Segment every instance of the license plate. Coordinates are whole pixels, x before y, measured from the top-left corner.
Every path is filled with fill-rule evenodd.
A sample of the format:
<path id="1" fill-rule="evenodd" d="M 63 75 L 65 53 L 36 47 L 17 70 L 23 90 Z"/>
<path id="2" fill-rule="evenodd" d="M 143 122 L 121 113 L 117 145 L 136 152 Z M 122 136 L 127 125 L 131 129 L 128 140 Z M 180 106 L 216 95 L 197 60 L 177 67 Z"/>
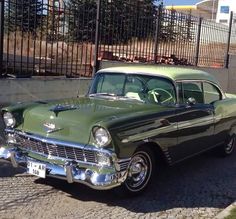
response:
<path id="1" fill-rule="evenodd" d="M 28 161 L 27 165 L 28 169 L 28 173 L 39 177 L 44 178 L 46 177 L 46 165 L 44 164 L 39 163 L 31 161 Z"/>

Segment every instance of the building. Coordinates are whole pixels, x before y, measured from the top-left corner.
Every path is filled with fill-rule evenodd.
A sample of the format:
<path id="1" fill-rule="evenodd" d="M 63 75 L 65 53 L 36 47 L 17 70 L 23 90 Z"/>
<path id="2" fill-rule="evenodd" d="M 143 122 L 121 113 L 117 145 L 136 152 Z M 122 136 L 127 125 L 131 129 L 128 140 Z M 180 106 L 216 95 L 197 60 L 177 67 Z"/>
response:
<path id="1" fill-rule="evenodd" d="M 235 0 L 218 0 L 218 8 L 217 12 L 216 21 L 219 23 L 225 24 L 229 24 L 230 20 L 230 12 L 232 11 L 236 13 L 236 4 Z M 236 23 L 236 21 L 234 18 L 233 22 Z"/>
<path id="2" fill-rule="evenodd" d="M 48 6 L 49 14 L 48 25 L 50 30 L 52 34 L 56 35 L 57 34 L 65 34 L 63 33 L 67 30 L 63 22 L 65 13 L 65 7 L 66 1 L 64 0 L 48 0 Z"/>
<path id="3" fill-rule="evenodd" d="M 192 5 L 180 5 L 177 6 L 173 5 L 164 7 L 167 9 L 173 9 L 180 12 L 186 13 L 190 13 L 194 16 L 202 17 L 205 19 L 210 20 L 214 20 L 218 23 L 220 23 L 228 25 L 230 20 L 230 12 L 232 11 L 236 13 L 236 0 L 203 0 L 196 3 L 198 4 Z M 234 20 L 234 23 L 236 23 L 236 20 Z"/>
<path id="4" fill-rule="evenodd" d="M 177 6 L 173 5 L 164 7 L 171 10 L 172 9 L 173 9 L 179 12 L 190 14 L 194 16 L 201 17 L 208 20 L 216 20 L 218 8 L 218 0 L 203 0 L 194 5 L 179 5 Z"/>

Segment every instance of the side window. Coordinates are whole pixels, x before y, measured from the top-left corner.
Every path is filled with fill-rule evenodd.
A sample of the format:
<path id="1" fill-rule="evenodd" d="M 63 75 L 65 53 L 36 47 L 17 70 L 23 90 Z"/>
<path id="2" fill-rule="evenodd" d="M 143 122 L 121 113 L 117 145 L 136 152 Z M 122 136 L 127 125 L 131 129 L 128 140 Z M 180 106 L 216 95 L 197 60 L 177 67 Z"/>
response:
<path id="1" fill-rule="evenodd" d="M 204 83 L 204 87 L 203 85 L 204 91 L 204 99 L 206 104 L 210 104 L 216 101 L 221 99 L 222 98 L 221 95 L 220 91 L 213 85 L 209 83 Z"/>
<path id="2" fill-rule="evenodd" d="M 196 103 L 203 103 L 203 96 L 202 83 L 200 82 L 183 82 L 182 85 L 182 90 L 183 94 L 182 99 L 183 97 L 183 103 L 187 103 L 187 100 L 190 98 L 194 98 L 196 101 Z"/>
<path id="3" fill-rule="evenodd" d="M 151 79 L 146 83 L 146 85 L 149 91 L 149 93 L 153 91 L 155 91 L 158 95 L 159 93 L 159 98 L 158 102 L 168 104 L 172 104 L 176 103 L 176 97 L 175 90 L 173 84 L 169 81 L 165 79 L 155 78 Z"/>

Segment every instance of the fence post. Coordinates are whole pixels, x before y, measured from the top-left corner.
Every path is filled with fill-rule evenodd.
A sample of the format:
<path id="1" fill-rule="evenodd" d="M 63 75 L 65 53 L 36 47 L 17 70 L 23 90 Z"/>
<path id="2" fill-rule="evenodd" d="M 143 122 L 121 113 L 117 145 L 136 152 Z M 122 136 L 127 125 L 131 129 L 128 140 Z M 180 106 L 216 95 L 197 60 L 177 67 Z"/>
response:
<path id="1" fill-rule="evenodd" d="M 97 71 L 99 67 L 98 53 L 99 47 L 99 43 L 100 27 L 100 22 L 101 6 L 101 0 L 97 0 L 97 7 L 96 24 L 95 41 L 94 58 L 93 73 L 93 77 Z"/>
<path id="2" fill-rule="evenodd" d="M 224 66 L 225 68 L 229 68 L 229 53 L 231 41 L 232 23 L 233 25 L 233 11 L 231 11 L 230 15 L 229 30 L 228 34 L 227 45 L 225 57 L 225 62 Z"/>
<path id="3" fill-rule="evenodd" d="M 157 61 L 158 50 L 159 40 L 160 25 L 161 23 L 162 9 L 162 5 L 159 5 L 157 15 L 156 21 L 155 34 L 154 50 L 154 62 L 156 65 Z"/>
<path id="4" fill-rule="evenodd" d="M 203 18 L 201 16 L 199 19 L 198 25 L 197 40 L 196 44 L 195 57 L 195 66 L 198 66 L 199 58 L 200 46 L 201 34 L 202 22 Z"/>
<path id="5" fill-rule="evenodd" d="M 4 37 L 4 0 L 0 0 L 0 78 L 3 77 L 3 53 Z"/>

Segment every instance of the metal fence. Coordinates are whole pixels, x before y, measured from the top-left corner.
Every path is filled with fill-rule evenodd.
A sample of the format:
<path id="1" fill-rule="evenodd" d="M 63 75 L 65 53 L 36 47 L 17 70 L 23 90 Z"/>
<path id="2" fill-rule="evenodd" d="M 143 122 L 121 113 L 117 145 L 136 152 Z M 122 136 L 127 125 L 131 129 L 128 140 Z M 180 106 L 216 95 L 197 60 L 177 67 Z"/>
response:
<path id="1" fill-rule="evenodd" d="M 92 30 L 95 29 L 95 23 L 90 23 L 91 19 L 95 21 L 94 12 L 96 16 L 96 6 L 85 4 L 76 4 L 76 8 L 75 6 L 64 1 L 57 1 L 58 4 L 51 0 L 6 0 L 4 6 L 3 59 L 3 73 L 8 76 L 11 75 L 19 77 L 23 77 L 49 75 L 57 76 L 64 75 L 68 77 L 78 77 L 82 76 L 87 77 L 91 77 L 92 56 L 94 48 L 94 38 Z M 85 27 L 80 31 L 80 23 Z"/>
<path id="2" fill-rule="evenodd" d="M 132 62 L 149 62 L 170 64 L 177 65 L 188 65 L 214 67 L 227 67 L 229 50 L 231 54 L 236 54 L 234 47 L 236 40 L 236 34 L 234 24 L 235 19 L 231 18 L 230 25 L 228 26 L 211 21 L 178 12 L 174 10 L 167 10 L 162 7 L 148 8 L 144 2 L 135 1 L 137 3 L 126 3 L 122 11 L 118 11 L 110 13 L 114 5 L 106 3 L 104 8 L 112 8 L 101 11 L 101 17 L 108 17 L 112 21 L 115 27 L 109 36 L 105 30 L 101 30 L 100 47 L 100 59 L 116 60 Z M 127 10 L 139 12 L 140 13 L 127 13 Z M 124 16 L 129 14 L 129 20 Z M 154 14 L 149 12 L 154 10 Z M 230 28 L 232 33 L 230 35 Z M 134 22 L 128 22 L 130 20 Z"/>
<path id="3" fill-rule="evenodd" d="M 223 25 L 187 14 L 180 13 L 173 10 L 166 10 L 161 6 L 145 3 L 145 1 L 133 0 L 124 1 L 120 0 L 93 0 L 89 1 L 67 0 L 0 0 L 0 72 L 2 77 L 7 76 L 20 77 L 43 76 L 91 77 L 93 70 L 97 70 L 100 60 L 114 60 L 126 62 L 155 63 L 162 63 L 174 65 L 188 65 L 218 67 L 227 67 L 229 54 L 236 54 L 236 20 L 232 13 L 230 26 Z"/>

